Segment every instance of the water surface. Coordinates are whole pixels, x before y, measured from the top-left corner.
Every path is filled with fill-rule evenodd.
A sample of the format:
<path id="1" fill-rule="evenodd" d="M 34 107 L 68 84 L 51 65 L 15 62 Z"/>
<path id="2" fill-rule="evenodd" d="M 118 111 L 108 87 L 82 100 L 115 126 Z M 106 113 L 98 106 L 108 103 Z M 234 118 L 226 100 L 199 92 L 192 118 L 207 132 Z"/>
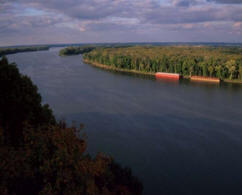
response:
<path id="1" fill-rule="evenodd" d="M 92 155 L 100 151 L 110 154 L 122 164 L 132 168 L 134 174 L 140 178 L 144 185 L 144 194 L 158 195 L 163 194 L 242 194 L 242 86 L 227 84 L 223 85 L 198 83 L 158 81 L 105 71 L 83 63 L 81 56 L 59 57 L 57 48 L 53 48 L 48 51 L 43 51 L 27 53 L 21 53 L 7 56 L 11 62 L 16 62 L 21 72 L 30 76 L 39 89 L 44 101 L 50 104 L 59 120 L 63 118 L 69 122 L 75 121 L 76 125 L 82 122 L 85 126 L 84 130 L 88 136 L 88 150 Z"/>

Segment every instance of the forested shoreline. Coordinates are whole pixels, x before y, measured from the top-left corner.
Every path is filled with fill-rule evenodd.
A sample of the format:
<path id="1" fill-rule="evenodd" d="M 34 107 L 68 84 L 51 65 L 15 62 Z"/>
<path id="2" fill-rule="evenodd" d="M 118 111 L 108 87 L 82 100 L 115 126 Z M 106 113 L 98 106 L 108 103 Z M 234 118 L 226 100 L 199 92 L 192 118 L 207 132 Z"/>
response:
<path id="1" fill-rule="evenodd" d="M 0 48 L 0 57 L 6 55 L 18 53 L 25 52 L 29 52 L 38 51 L 47 50 L 51 47 L 47 46 L 30 46 L 28 47 L 18 47 L 4 48 Z"/>
<path id="2" fill-rule="evenodd" d="M 72 47 L 68 47 L 60 50 L 59 55 L 62 56 L 77 55 L 86 53 L 90 52 L 96 48 L 97 47 L 91 46 L 86 46 L 74 47 L 70 46 Z"/>
<path id="3" fill-rule="evenodd" d="M 119 69 L 133 70 L 136 71 L 150 73 L 160 72 L 177 73 L 185 77 L 194 76 L 215 77 L 221 79 L 221 80 L 242 81 L 242 47 L 218 47 L 196 46 L 131 46 L 133 47 L 117 48 L 97 48 L 83 55 L 83 58 L 90 63 L 96 63 Z"/>
<path id="4" fill-rule="evenodd" d="M 6 195 L 11 194 L 66 194 L 109 195 L 122 194 L 126 195 L 135 194 L 142 194 L 143 187 L 141 182 L 134 176 L 129 168 L 123 168 L 110 157 L 100 153 L 93 158 L 86 153 L 87 143 L 86 135 L 81 131 L 83 124 L 78 128 L 74 126 L 68 128 L 64 121 L 56 121 L 52 111 L 47 104 L 43 105 L 37 88 L 27 76 L 20 74 L 16 64 L 10 64 L 5 56 L 0 61 L 0 165 L 0 194 Z"/>

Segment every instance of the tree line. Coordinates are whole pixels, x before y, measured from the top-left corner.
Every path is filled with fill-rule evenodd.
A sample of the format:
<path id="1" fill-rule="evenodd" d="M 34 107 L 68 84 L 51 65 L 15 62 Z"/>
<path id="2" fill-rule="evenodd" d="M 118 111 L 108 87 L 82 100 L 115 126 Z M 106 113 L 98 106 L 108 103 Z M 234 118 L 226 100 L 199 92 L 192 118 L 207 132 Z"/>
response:
<path id="1" fill-rule="evenodd" d="M 87 53 L 95 49 L 95 47 L 93 46 L 86 46 L 74 47 L 70 46 L 72 47 L 68 47 L 60 50 L 59 55 L 61 56 L 76 55 Z"/>
<path id="2" fill-rule="evenodd" d="M 109 44 L 101 43 L 99 44 L 87 44 L 83 46 L 71 46 L 64 48 L 59 51 L 59 55 L 62 56 L 76 55 L 88 53 L 95 49 L 100 48 L 126 48 L 132 46 L 132 44 L 128 44 L 122 43 L 124 44 L 118 43 L 111 43 Z"/>
<path id="3" fill-rule="evenodd" d="M 0 57 L 5 55 L 18 53 L 23 52 L 29 52 L 36 51 L 47 50 L 50 48 L 47 46 L 38 46 L 40 47 L 34 46 L 30 46 L 32 47 L 21 47 L 5 48 L 0 48 Z"/>
<path id="4" fill-rule="evenodd" d="M 218 47 L 196 46 L 131 46 L 133 47 L 119 48 L 97 48 L 90 52 L 83 55 L 84 59 L 90 62 L 95 62 L 116 68 L 134 70 L 145 72 L 159 72 L 178 73 L 184 76 L 189 76 L 194 75 L 198 76 L 215 77 L 222 79 L 237 79 L 242 80 L 242 47 Z"/>
<path id="5" fill-rule="evenodd" d="M 35 195 L 40 194 L 55 195 L 75 195 L 84 194 L 91 195 L 138 194 L 142 194 L 142 183 L 134 176 L 129 168 L 124 168 L 115 162 L 111 157 L 99 154 L 94 158 L 86 153 L 87 143 L 86 135 L 81 132 L 82 124 L 80 128 L 72 127 L 68 127 L 63 121 L 57 122 L 52 111 L 47 104 L 43 105 L 38 90 L 29 77 L 20 74 L 16 64 L 9 64 L 7 59 L 4 56 L 0 61 L 0 162 L 0 194 L 4 195 L 11 194 L 31 194 Z"/>

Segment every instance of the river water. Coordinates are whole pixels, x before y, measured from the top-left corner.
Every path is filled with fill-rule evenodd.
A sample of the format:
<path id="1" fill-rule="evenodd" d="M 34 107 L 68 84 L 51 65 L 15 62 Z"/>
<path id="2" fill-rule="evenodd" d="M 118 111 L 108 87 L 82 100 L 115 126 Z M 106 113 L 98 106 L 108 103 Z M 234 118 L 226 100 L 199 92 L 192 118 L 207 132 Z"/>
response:
<path id="1" fill-rule="evenodd" d="M 85 126 L 84 130 L 88 137 L 88 152 L 94 155 L 100 151 L 111 155 L 123 165 L 132 168 L 134 175 L 138 176 L 144 185 L 144 194 L 150 195 L 173 194 L 184 194 L 188 195 L 205 194 L 242 194 L 242 85 L 191 83 L 183 81 L 177 82 L 159 81 L 106 71 L 83 63 L 82 56 L 58 57 L 59 48 L 52 48 L 48 51 L 43 51 L 27 53 L 20 53 L 8 56 L 10 62 L 16 62 L 21 72 L 28 75 L 38 87 L 44 102 L 50 105 L 58 119 L 64 119 L 69 122 L 73 122 L 77 125 L 82 122 Z"/>

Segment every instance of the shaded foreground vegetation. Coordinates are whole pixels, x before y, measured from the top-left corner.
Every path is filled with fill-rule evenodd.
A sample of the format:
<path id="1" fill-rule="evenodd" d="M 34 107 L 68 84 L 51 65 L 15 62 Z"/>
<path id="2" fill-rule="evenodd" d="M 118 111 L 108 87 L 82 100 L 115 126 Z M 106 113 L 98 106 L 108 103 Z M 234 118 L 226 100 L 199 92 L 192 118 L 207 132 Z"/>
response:
<path id="1" fill-rule="evenodd" d="M 222 80 L 226 79 L 233 80 L 242 80 L 242 47 L 218 47 L 196 46 L 131 46 L 133 47 L 113 48 L 97 48 L 83 55 L 85 61 L 92 63 L 97 63 L 120 69 L 132 70 L 151 73 L 160 72 L 178 73 L 183 76 L 190 76 L 197 75 L 195 76 L 215 77 Z"/>
<path id="2" fill-rule="evenodd" d="M 47 50 L 50 48 L 47 46 L 38 46 L 40 47 L 34 46 L 30 46 L 32 47 L 22 47 L 6 48 L 0 48 L 0 57 L 4 55 L 13 54 L 23 52 L 29 52 L 38 51 Z"/>
<path id="3" fill-rule="evenodd" d="M 67 127 L 64 122 L 57 122 L 48 105 L 41 105 L 41 97 L 37 90 L 37 88 L 28 77 L 20 74 L 15 64 L 9 64 L 4 56 L 0 62 L 0 160 L 0 194 L 91 194 L 142 194 L 142 185 L 137 178 L 133 177 L 129 168 L 123 168 L 113 161 L 111 157 L 99 153 L 94 159 L 85 153 L 87 142 L 85 135 L 81 135 L 81 128 L 71 127 Z"/>

